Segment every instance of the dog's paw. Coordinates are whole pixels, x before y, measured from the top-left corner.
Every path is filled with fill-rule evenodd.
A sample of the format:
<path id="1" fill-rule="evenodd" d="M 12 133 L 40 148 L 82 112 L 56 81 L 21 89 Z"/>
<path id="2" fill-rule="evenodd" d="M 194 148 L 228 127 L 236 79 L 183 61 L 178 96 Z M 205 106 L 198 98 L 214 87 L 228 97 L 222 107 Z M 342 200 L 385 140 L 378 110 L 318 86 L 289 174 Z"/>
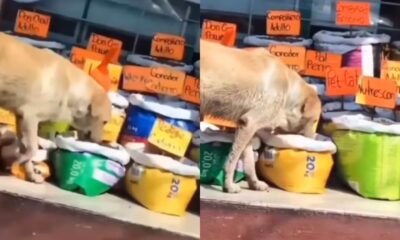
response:
<path id="1" fill-rule="evenodd" d="M 241 187 L 237 184 L 231 183 L 233 184 L 226 184 L 223 189 L 224 192 L 229 193 L 237 193 L 241 192 Z"/>
<path id="2" fill-rule="evenodd" d="M 249 183 L 249 188 L 253 190 L 260 191 L 269 191 L 269 185 L 266 183 L 262 181 L 252 181 L 250 182 Z"/>
<path id="3" fill-rule="evenodd" d="M 29 176 L 29 180 L 35 183 L 43 183 L 45 180 L 43 176 L 41 175 L 36 174 L 32 174 Z"/>

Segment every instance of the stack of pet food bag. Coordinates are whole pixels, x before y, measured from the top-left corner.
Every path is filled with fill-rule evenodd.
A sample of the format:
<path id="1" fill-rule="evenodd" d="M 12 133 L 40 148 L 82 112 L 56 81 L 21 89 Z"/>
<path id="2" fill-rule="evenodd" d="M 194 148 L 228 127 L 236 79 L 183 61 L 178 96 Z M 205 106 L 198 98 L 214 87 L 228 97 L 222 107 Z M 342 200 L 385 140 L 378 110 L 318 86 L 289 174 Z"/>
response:
<path id="1" fill-rule="evenodd" d="M 198 164 L 188 159 L 196 160 L 193 156 L 189 157 L 196 146 L 192 144 L 194 134 L 199 130 L 199 107 L 200 102 L 199 87 L 199 80 L 188 73 L 193 71 L 193 66 L 189 66 L 182 63 L 185 53 L 185 39 L 181 37 L 167 34 L 156 34 L 153 39 L 151 51 L 151 56 L 133 55 L 128 56 L 128 61 L 134 64 L 124 66 L 122 89 L 133 93 L 129 96 L 130 105 L 124 129 L 121 136 L 121 140 L 125 145 L 135 163 L 131 167 L 126 178 L 126 183 L 128 191 L 136 200 L 153 210 L 173 214 L 181 215 L 198 188 L 197 178 L 200 174 Z"/>
<path id="2" fill-rule="evenodd" d="M 336 152 L 336 147 L 329 138 L 320 135 L 315 139 L 308 139 L 299 135 L 289 135 L 265 136 L 259 135 L 253 139 L 252 143 L 257 161 L 256 165 L 258 174 L 261 178 L 287 191 L 303 193 L 323 193 L 333 165 L 332 155 Z M 247 50 L 259 47 L 265 47 L 273 54 L 281 58 L 292 70 L 302 73 L 306 66 L 305 60 L 307 48 L 311 47 L 312 40 L 299 38 L 301 31 L 301 17 L 299 12 L 289 11 L 270 11 L 267 16 L 267 35 L 248 36 L 244 40 Z M 235 124 L 220 119 L 216 119 L 211 116 L 204 116 L 203 122 L 202 133 L 201 169 L 201 183 L 223 185 L 224 173 L 223 166 L 228 156 L 232 143 Z M 231 35 L 232 29 L 236 32 L 236 25 L 227 23 L 205 20 L 203 27 L 203 38 L 212 41 L 219 41 L 228 46 L 234 46 L 236 34 L 230 42 L 227 36 Z M 245 178 L 242 168 L 243 163 L 239 163 L 235 176 L 235 181 L 239 182 Z"/>
<path id="3" fill-rule="evenodd" d="M 66 190 L 79 192 L 88 196 L 95 196 L 105 193 L 122 181 L 126 191 L 139 203 L 151 210 L 167 214 L 180 216 L 184 214 L 197 189 L 200 172 L 198 165 L 198 157 L 199 148 L 194 137 L 199 128 L 199 109 L 200 99 L 198 78 L 190 75 L 193 71 L 193 66 L 184 64 L 186 42 L 183 37 L 165 34 L 156 34 L 153 39 L 150 56 L 128 56 L 128 61 L 135 64 L 123 66 L 120 62 L 123 46 L 122 41 L 105 36 L 93 33 L 86 48 L 72 47 L 70 61 L 89 74 L 105 89 L 112 103 L 112 120 L 104 126 L 103 140 L 102 144 L 80 141 L 75 131 L 66 122 L 44 123 L 40 126 L 40 145 L 43 149 L 38 156 L 41 160 L 51 160 L 44 166 L 35 164 L 35 173 L 40 176 L 27 177 L 22 166 L 12 173 L 21 179 L 42 182 L 50 175 L 49 164 L 51 168 L 51 174 L 58 186 Z M 0 122 L 10 126 L 10 131 L 15 133 L 16 120 L 14 115 L 6 111 L 0 110 Z M 25 36 L 47 38 L 50 19 L 49 20 L 46 33 L 15 31 Z M 18 142 L 14 133 L 14 141 Z M 35 42 L 27 41 L 36 46 Z M 39 17 L 48 18 L 44 15 Z M 19 149 L 20 145 L 14 147 Z"/>

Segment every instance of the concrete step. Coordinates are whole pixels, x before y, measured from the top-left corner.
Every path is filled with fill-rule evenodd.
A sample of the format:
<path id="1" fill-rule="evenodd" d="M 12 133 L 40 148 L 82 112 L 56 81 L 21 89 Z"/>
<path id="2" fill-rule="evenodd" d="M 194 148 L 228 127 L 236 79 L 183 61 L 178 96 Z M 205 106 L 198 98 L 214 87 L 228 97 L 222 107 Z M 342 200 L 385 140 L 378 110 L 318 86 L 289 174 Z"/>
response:
<path id="1" fill-rule="evenodd" d="M 17 217 L 22 218 L 26 215 L 28 217 L 38 217 L 38 221 L 43 223 L 34 225 L 36 227 L 28 227 L 29 231 L 31 230 L 36 233 L 51 234 L 49 229 L 54 229 L 61 232 L 60 228 L 64 225 L 59 225 L 55 219 L 62 219 L 61 215 L 65 215 L 65 219 L 59 221 L 65 223 L 66 230 L 73 231 L 78 231 L 76 238 L 68 237 L 68 239 L 78 240 L 82 239 L 105 240 L 113 239 L 117 240 L 134 239 L 198 239 L 200 236 L 200 216 L 197 214 L 189 213 L 182 217 L 179 217 L 156 213 L 148 210 L 129 199 L 125 199 L 111 194 L 106 194 L 96 197 L 88 197 L 76 193 L 65 191 L 49 183 L 41 184 L 35 184 L 23 181 L 10 176 L 0 176 L 0 224 L 8 221 L 18 222 Z M 81 230 L 79 225 L 75 230 L 74 224 L 79 222 L 81 219 L 100 234 L 96 237 L 85 237 L 85 229 Z M 0 225 L 0 239 L 20 239 L 12 237 L 2 237 L 2 234 L 11 234 L 16 232 L 18 228 L 7 231 Z M 54 237 L 34 238 L 19 238 L 22 239 L 35 239 L 43 240 L 64 239 L 48 235 Z M 27 223 L 20 227 L 24 228 L 31 223 L 29 220 L 22 219 Z M 9 199 L 14 199 L 18 204 L 8 204 Z M 114 232 L 116 235 L 110 235 L 100 229 Z M 42 211 L 45 216 L 37 216 Z M 1 195 L 5 199 L 3 204 Z"/>
<path id="2" fill-rule="evenodd" d="M 274 188 L 269 192 L 258 192 L 245 190 L 238 194 L 230 194 L 222 193 L 219 187 L 201 186 L 201 239 L 210 240 L 216 239 L 277 240 L 320 240 L 324 239 L 335 240 L 367 240 L 371 239 L 392 240 L 400 240 L 400 202 L 393 202 L 365 199 L 345 189 L 328 189 L 325 194 L 319 195 L 293 194 Z"/>

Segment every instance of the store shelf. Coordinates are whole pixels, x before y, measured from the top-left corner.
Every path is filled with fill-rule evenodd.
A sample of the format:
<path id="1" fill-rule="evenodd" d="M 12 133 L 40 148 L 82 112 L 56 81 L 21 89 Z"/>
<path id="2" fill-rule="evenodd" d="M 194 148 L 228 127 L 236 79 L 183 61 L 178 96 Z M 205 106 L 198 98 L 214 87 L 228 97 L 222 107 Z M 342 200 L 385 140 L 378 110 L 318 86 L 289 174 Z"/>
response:
<path id="1" fill-rule="evenodd" d="M 239 194 L 231 194 L 223 193 L 220 187 L 208 186 L 201 186 L 201 202 L 214 202 L 239 205 L 252 207 L 303 211 L 316 212 L 316 213 L 348 215 L 363 217 L 369 217 L 387 219 L 400 220 L 400 202 L 395 202 L 374 200 L 362 198 L 354 193 L 344 189 L 335 190 L 331 189 L 327 189 L 326 193 L 320 195 L 300 194 L 290 193 L 271 187 L 270 192 L 262 192 L 252 191 L 245 189 Z M 243 186 L 246 187 L 245 183 Z"/>
<path id="2" fill-rule="evenodd" d="M 8 193 L 14 195 L 30 198 L 41 201 L 68 207 L 107 217 L 113 219 L 156 229 L 160 229 L 181 235 L 195 238 L 199 238 L 200 234 L 200 216 L 188 213 L 185 217 L 178 217 L 155 213 L 148 210 L 141 206 L 129 201 L 110 194 L 106 194 L 96 197 L 87 197 L 83 195 L 71 192 L 65 191 L 55 186 L 48 183 L 42 184 L 35 184 L 23 181 L 10 176 L 0 176 L 0 192 Z"/>

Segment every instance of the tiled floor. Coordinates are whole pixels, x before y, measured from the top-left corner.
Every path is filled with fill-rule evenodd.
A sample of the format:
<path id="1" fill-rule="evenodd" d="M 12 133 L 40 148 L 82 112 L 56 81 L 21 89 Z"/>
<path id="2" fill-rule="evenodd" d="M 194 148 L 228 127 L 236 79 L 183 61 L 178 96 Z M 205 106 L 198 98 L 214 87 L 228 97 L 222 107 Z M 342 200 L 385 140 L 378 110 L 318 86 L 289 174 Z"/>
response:
<path id="1" fill-rule="evenodd" d="M 19 195 L 48 202 L 82 210 L 92 213 L 127 222 L 148 227 L 165 230 L 186 236 L 199 238 L 200 232 L 200 217 L 190 213 L 183 217 L 178 217 L 155 213 L 148 210 L 132 202 L 109 194 L 105 194 L 98 197 L 93 198 L 62 190 L 57 187 L 47 183 L 39 185 L 27 182 L 8 176 L 0 176 L 0 192 L 7 192 L 12 194 Z"/>
<path id="2" fill-rule="evenodd" d="M 326 213 L 345 214 L 361 216 L 396 219 L 400 221 L 400 201 L 391 202 L 365 199 L 351 192 L 344 190 L 336 190 L 328 189 L 325 194 L 317 195 L 298 194 L 290 193 L 275 188 L 271 188 L 270 192 L 260 192 L 245 190 L 238 194 L 229 194 L 221 192 L 221 188 L 212 186 L 201 186 L 201 200 L 207 200 L 254 206 L 259 207 L 286 209 L 301 209 Z"/>

